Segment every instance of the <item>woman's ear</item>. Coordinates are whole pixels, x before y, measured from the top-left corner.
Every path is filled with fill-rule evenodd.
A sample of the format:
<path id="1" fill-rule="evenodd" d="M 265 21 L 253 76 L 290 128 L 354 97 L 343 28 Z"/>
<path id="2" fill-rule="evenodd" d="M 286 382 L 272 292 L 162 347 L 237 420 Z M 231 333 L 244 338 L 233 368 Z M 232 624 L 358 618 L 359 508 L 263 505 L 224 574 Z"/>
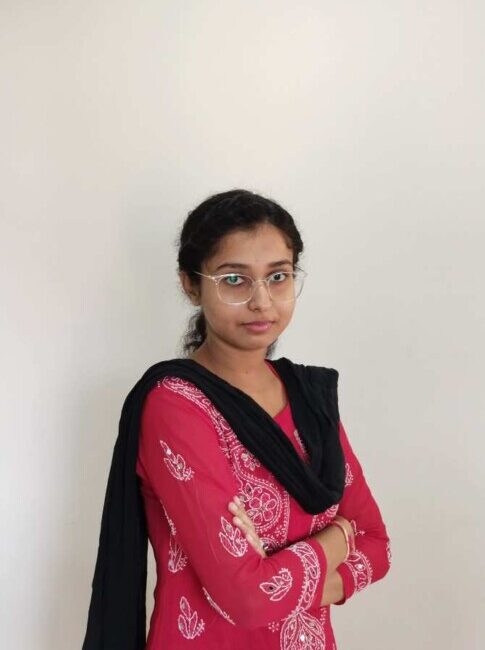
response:
<path id="1" fill-rule="evenodd" d="M 188 275 L 185 271 L 179 271 L 179 276 L 183 289 L 184 293 L 188 296 L 192 304 L 198 306 L 200 303 L 199 292 L 195 286 L 192 283 Z"/>

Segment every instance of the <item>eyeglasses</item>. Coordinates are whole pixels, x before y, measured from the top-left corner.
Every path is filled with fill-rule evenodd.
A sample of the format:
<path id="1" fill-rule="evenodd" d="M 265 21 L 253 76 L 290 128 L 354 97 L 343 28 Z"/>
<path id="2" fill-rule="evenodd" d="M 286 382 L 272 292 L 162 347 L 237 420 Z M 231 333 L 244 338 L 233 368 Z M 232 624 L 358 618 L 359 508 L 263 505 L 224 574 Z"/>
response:
<path id="1" fill-rule="evenodd" d="M 232 304 L 237 305 L 247 303 L 254 295 L 256 284 L 263 282 L 265 283 L 271 300 L 278 302 L 290 302 L 296 299 L 302 291 L 304 280 L 308 273 L 299 268 L 295 271 L 277 271 L 260 280 L 255 280 L 249 276 L 237 273 L 230 273 L 218 275 L 208 275 L 195 271 L 194 272 L 215 282 L 218 296 L 221 301 L 227 304 Z"/>

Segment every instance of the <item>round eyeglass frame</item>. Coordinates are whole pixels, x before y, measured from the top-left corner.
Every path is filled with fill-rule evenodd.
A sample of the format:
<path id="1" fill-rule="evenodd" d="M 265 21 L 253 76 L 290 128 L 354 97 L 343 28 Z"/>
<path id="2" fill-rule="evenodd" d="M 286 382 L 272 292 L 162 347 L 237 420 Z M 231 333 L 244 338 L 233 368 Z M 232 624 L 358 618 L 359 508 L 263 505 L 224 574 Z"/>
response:
<path id="1" fill-rule="evenodd" d="M 263 282 L 266 286 L 270 299 L 275 302 L 280 303 L 293 302 L 300 295 L 303 288 L 304 281 L 308 273 L 299 267 L 295 267 L 297 270 L 289 271 L 275 271 L 264 278 L 256 280 L 250 276 L 241 273 L 235 272 L 223 274 L 212 275 L 204 274 L 200 272 L 194 271 L 193 272 L 199 275 L 210 279 L 216 283 L 216 288 L 218 297 L 224 304 L 237 305 L 245 304 L 253 298 L 255 290 L 256 284 Z M 219 284 L 222 279 L 234 275 L 248 278 L 252 281 L 251 294 L 247 300 L 239 302 L 227 302 L 222 299 L 219 290 Z M 294 275 L 299 275 L 302 279 L 300 290 L 296 296 L 287 300 L 273 299 L 269 286 L 270 278 L 274 273 L 290 273 Z"/>

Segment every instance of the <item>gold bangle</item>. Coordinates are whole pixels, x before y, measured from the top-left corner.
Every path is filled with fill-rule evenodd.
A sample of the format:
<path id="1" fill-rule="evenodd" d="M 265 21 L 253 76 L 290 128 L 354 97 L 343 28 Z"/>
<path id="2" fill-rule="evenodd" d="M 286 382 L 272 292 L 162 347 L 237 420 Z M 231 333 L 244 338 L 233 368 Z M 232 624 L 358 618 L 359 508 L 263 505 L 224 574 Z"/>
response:
<path id="1" fill-rule="evenodd" d="M 331 525 L 335 525 L 339 527 L 342 531 L 344 535 L 347 547 L 347 551 L 346 556 L 343 561 L 345 562 L 348 558 L 350 554 L 350 545 L 349 536 L 347 531 L 343 525 L 338 521 L 333 520 L 328 524 Z"/>

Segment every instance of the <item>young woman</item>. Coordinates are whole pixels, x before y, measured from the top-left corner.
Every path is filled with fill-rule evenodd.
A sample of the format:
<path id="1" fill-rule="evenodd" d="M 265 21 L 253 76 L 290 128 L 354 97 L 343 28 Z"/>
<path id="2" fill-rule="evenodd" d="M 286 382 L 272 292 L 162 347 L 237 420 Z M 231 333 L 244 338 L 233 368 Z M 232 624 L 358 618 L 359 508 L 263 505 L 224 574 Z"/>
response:
<path id="1" fill-rule="evenodd" d="M 153 365 L 132 389 L 124 405 L 108 484 L 84 650 L 131 650 L 225 649 L 336 650 L 329 605 L 340 605 L 388 572 L 390 565 L 389 538 L 379 510 L 352 449 L 338 411 L 336 369 L 294 363 L 284 357 L 271 361 L 276 341 L 290 323 L 306 274 L 297 264 L 304 246 L 292 217 L 276 202 L 242 189 L 212 195 L 189 214 L 181 230 L 178 255 L 180 286 L 197 309 L 184 340 L 183 357 Z M 155 602 L 147 641 L 145 631 L 146 536 L 153 547 L 157 568 Z"/>

